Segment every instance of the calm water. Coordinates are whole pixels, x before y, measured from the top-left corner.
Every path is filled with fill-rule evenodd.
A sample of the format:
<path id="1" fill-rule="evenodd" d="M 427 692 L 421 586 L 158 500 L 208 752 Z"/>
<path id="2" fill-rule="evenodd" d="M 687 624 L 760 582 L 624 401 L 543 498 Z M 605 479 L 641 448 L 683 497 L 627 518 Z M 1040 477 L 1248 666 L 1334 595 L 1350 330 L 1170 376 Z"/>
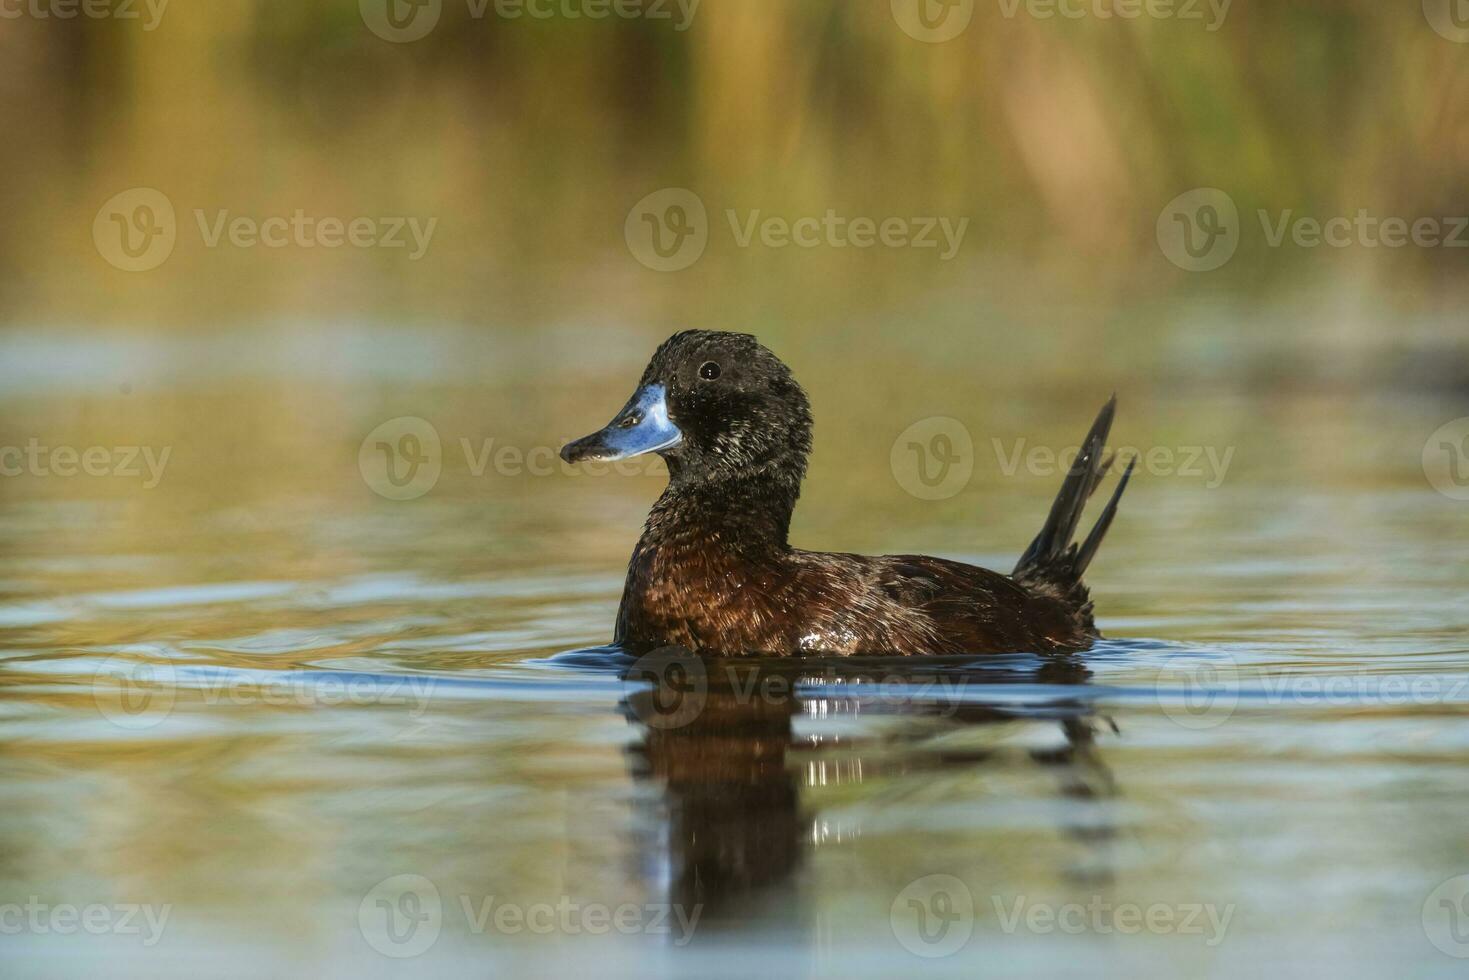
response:
<path id="1" fill-rule="evenodd" d="M 1217 481 L 1176 461 L 1138 479 L 1090 577 L 1107 641 L 1085 657 L 813 665 L 800 674 L 631 661 L 606 648 L 625 561 L 660 476 L 539 474 L 536 450 L 600 425 L 623 401 L 645 349 L 611 364 L 586 351 L 571 374 L 518 372 L 496 352 L 471 351 L 460 380 L 432 387 L 388 359 L 248 358 L 215 378 L 190 374 L 190 350 L 114 351 L 96 361 L 44 344 L 30 351 L 52 372 L 29 388 L 18 371 L 4 404 L 2 445 L 106 449 L 110 474 L 64 476 L 66 456 L 3 479 L 0 590 L 0 951 L 7 975 L 413 975 L 446 969 L 484 975 L 721 975 L 1030 974 L 1084 965 L 1089 973 L 1463 975 L 1469 918 L 1469 876 L 1469 622 L 1466 506 L 1431 489 L 1419 459 L 1429 433 L 1465 411 L 1446 396 L 1125 392 L 1118 444 L 1235 453 Z M 1001 395 L 939 380 L 922 396 L 899 385 L 855 391 L 840 359 L 806 379 L 817 404 L 817 457 L 795 532 L 803 546 L 936 553 L 1007 567 L 1038 525 L 1059 478 L 1040 464 L 1004 472 L 1016 439 L 1061 449 L 1074 443 L 1107 391 Z M 935 415 L 957 417 L 973 439 L 973 473 L 953 497 L 926 501 L 906 491 L 889 452 L 907 425 Z M 443 472 L 417 500 L 386 500 L 358 450 L 374 427 L 406 415 L 431 419 Z M 150 449 L 159 478 L 116 473 L 129 446 Z"/>

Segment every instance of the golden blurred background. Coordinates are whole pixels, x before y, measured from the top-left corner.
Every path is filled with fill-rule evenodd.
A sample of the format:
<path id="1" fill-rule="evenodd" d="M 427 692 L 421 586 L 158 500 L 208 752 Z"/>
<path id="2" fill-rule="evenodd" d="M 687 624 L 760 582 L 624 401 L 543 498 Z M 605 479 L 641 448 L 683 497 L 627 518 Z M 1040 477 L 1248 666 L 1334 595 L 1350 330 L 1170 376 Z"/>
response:
<path id="1" fill-rule="evenodd" d="M 1469 48 L 1437 34 L 1417 3 L 1311 0 L 1225 6 L 1179 0 L 1172 18 L 1035 17 L 1009 0 L 974 4 L 967 28 L 943 44 L 915 40 L 886 0 L 702 1 L 687 16 L 673 0 L 643 0 L 644 17 L 588 17 L 598 0 L 530 0 L 552 16 L 502 16 L 504 0 L 426 0 L 439 17 L 421 40 L 393 44 L 368 27 L 373 3 L 416 11 L 406 0 L 225 0 L 154 8 L 135 0 L 136 19 L 10 15 L 0 23 L 0 117 L 4 123 L 3 315 L 11 325 L 79 324 L 205 331 L 277 318 L 360 319 L 520 327 L 614 317 L 841 328 L 893 306 L 954 328 L 983 327 L 943 302 L 954 294 L 1010 310 L 1067 308 L 1048 328 L 1095 328 L 1122 314 L 1143 333 L 1155 302 L 1302 294 L 1341 317 L 1345 341 L 1363 295 L 1412 315 L 1457 310 L 1465 253 L 1446 248 L 1269 248 L 1253 214 L 1445 216 L 1469 212 Z M 656 274 L 629 258 L 623 220 L 636 201 L 665 186 L 698 193 L 720 226 L 725 209 L 776 215 L 935 215 L 969 219 L 967 238 L 954 261 L 904 249 L 741 249 L 719 229 L 699 263 L 677 275 Z M 417 262 L 392 249 L 207 248 L 191 212 L 266 217 L 300 210 L 317 217 L 410 216 L 439 221 L 431 249 Z M 1246 218 L 1239 256 L 1211 275 L 1187 274 L 1164 260 L 1154 224 L 1169 199 L 1198 186 L 1225 189 Z M 146 274 L 123 272 L 100 260 L 91 238 L 94 217 L 110 196 L 133 187 L 157 188 L 179 211 L 179 246 L 164 265 Z M 1068 0 L 1085 12 L 1110 2 Z"/>

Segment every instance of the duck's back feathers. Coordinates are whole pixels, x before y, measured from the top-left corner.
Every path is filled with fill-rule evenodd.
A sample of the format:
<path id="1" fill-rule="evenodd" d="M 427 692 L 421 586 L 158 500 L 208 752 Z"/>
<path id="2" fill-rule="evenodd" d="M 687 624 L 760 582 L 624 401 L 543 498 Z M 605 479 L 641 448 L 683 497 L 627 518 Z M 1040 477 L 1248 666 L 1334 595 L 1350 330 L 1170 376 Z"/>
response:
<path id="1" fill-rule="evenodd" d="M 833 597 L 838 604 L 834 620 L 840 626 L 827 639 L 838 642 L 856 640 L 850 652 L 879 650 L 902 655 L 981 653 L 1026 650 L 1041 652 L 1082 649 L 1091 644 L 1090 625 L 1077 619 L 1073 605 L 1048 590 L 1031 590 L 1007 575 L 965 563 L 923 555 L 902 555 L 881 557 L 808 555 L 806 561 L 825 565 L 837 557 L 852 564 L 833 577 Z M 874 607 L 883 615 L 872 617 Z"/>

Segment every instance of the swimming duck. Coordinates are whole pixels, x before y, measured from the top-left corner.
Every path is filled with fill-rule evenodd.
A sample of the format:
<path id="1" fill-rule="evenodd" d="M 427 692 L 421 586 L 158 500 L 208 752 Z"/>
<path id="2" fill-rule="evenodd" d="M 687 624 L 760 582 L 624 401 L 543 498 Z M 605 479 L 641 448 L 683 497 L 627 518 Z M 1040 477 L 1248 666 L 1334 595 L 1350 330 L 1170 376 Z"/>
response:
<path id="1" fill-rule="evenodd" d="M 783 362 L 749 334 L 691 330 L 674 334 L 656 350 L 630 400 L 605 428 L 562 447 L 564 461 L 613 461 L 656 452 L 667 462 L 669 484 L 652 508 L 630 561 L 613 640 L 629 652 L 674 646 L 713 656 L 900 655 L 1081 651 L 1099 637 L 1083 575 L 1108 528 L 1132 471 L 1133 459 L 1093 528 L 1080 544 L 1072 542 L 1084 505 L 1112 464 L 1102 451 L 1115 411 L 1115 397 L 1103 406 L 1041 529 L 1009 575 L 956 561 L 920 555 L 871 556 L 806 551 L 791 546 L 787 535 L 811 448 L 812 420 L 807 395 Z"/>

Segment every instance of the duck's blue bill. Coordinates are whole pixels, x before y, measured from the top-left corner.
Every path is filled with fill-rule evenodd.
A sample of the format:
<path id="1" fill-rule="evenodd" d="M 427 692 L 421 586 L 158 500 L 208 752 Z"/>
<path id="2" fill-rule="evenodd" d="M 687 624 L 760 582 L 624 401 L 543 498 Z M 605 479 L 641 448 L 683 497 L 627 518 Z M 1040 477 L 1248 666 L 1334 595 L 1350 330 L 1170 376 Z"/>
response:
<path id="1" fill-rule="evenodd" d="M 577 440 L 563 447 L 560 454 L 563 460 L 573 463 L 585 460 L 615 461 L 675 447 L 682 439 L 682 433 L 669 419 L 665 387 L 661 384 L 650 384 L 639 388 L 621 412 L 602 430 Z"/>

